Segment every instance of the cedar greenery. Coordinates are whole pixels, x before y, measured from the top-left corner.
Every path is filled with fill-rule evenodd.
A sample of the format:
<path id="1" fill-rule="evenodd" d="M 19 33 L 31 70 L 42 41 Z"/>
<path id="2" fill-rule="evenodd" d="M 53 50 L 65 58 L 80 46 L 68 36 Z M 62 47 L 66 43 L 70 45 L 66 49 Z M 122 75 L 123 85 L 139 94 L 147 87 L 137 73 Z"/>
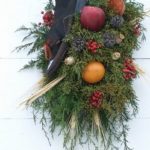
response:
<path id="1" fill-rule="evenodd" d="M 89 5 L 103 8 L 106 13 L 106 26 L 100 31 L 95 33 L 82 28 L 79 19 L 79 14 L 74 15 L 74 21 L 71 32 L 66 36 L 65 41 L 68 42 L 69 50 L 66 56 L 73 56 L 76 62 L 74 65 L 70 66 L 65 65 L 63 61 L 55 76 L 56 77 L 66 75 L 65 79 L 50 91 L 35 101 L 32 105 L 34 109 L 34 117 L 36 118 L 36 113 L 41 113 L 42 117 L 41 122 L 43 127 L 48 126 L 51 133 L 53 133 L 58 126 L 61 126 L 61 131 L 64 131 L 64 147 L 67 149 L 73 150 L 78 142 L 81 144 L 92 143 L 97 150 L 99 149 L 98 144 L 95 140 L 101 141 L 104 150 L 119 150 L 120 144 L 124 144 L 124 150 L 130 150 L 127 139 L 128 127 L 128 121 L 136 115 L 138 110 L 137 99 L 132 86 L 132 80 L 127 81 L 124 79 L 122 71 L 124 62 L 126 58 L 132 58 L 133 50 L 139 49 L 141 43 L 133 33 L 133 29 L 136 23 L 140 23 L 143 18 L 143 5 L 132 0 L 126 1 L 126 10 L 124 16 L 124 24 L 118 29 L 111 28 L 110 21 L 115 14 L 107 5 L 107 0 L 89 0 Z M 43 45 L 46 39 L 46 34 L 50 29 L 44 26 L 39 26 L 33 23 L 31 28 L 22 27 L 18 30 L 23 30 L 28 32 L 28 35 L 22 40 L 25 41 L 32 37 L 34 41 L 18 47 L 17 50 L 30 48 L 28 55 L 38 51 L 38 55 L 36 60 L 31 60 L 24 68 L 34 67 L 35 66 L 44 72 L 47 66 L 48 62 L 45 60 L 43 50 Z M 85 41 L 92 39 L 96 41 L 100 44 L 103 43 L 103 39 L 102 35 L 107 32 L 117 35 L 123 34 L 125 38 L 122 43 L 116 45 L 112 48 L 99 48 L 97 54 L 90 54 L 86 48 L 81 52 L 76 52 L 72 46 L 72 43 L 75 37 L 82 37 Z M 103 63 L 106 69 L 106 74 L 104 79 L 99 83 L 92 85 L 85 83 L 82 79 L 82 71 L 86 64 L 92 60 L 96 60 Z M 90 107 L 88 103 L 88 100 L 92 92 L 100 89 L 104 94 L 102 108 L 96 110 Z M 116 61 L 112 59 L 112 54 L 117 51 L 121 53 L 121 58 Z M 54 7 L 52 1 L 50 0 L 45 10 L 53 9 Z M 46 119 L 47 114 L 52 119 Z M 74 123 L 74 128 L 70 128 L 72 123 Z M 97 117 L 93 116 L 98 113 Z M 49 133 L 45 132 L 46 136 Z M 142 36 L 144 40 L 144 33 Z M 87 139 L 85 141 L 85 135 Z"/>

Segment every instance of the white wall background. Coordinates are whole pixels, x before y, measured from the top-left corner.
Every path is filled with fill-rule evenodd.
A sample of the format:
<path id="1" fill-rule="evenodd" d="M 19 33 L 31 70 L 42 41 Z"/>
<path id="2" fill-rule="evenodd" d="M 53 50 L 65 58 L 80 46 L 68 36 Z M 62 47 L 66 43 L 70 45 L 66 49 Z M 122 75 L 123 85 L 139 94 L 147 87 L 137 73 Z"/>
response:
<path id="1" fill-rule="evenodd" d="M 30 111 L 18 109 L 17 107 L 20 102 L 20 97 L 29 89 L 40 79 L 41 75 L 39 71 L 35 70 L 29 70 L 21 72 L 18 72 L 21 67 L 29 61 L 32 57 L 26 57 L 26 53 L 24 52 L 18 54 L 10 52 L 17 46 L 21 44 L 20 42 L 22 37 L 25 35 L 13 32 L 21 25 L 30 25 L 30 22 L 36 22 L 38 23 L 41 19 L 41 12 L 45 6 L 46 0 L 6 0 L 4 1 L 0 1 L 0 150 L 63 150 L 62 145 L 62 136 L 58 137 L 56 134 L 55 140 L 51 142 L 52 146 L 50 147 L 39 124 L 35 125 L 32 119 L 32 114 Z M 146 74 L 145 78 L 141 77 L 134 82 L 134 88 L 140 101 L 139 102 L 139 107 L 140 109 L 137 118 L 130 122 L 129 142 L 131 147 L 134 147 L 135 150 L 150 150 L 150 91 L 150 36 L 150 18 L 145 18 L 144 23 L 147 30 L 146 35 L 147 41 L 143 43 L 141 50 L 136 52 L 134 56 L 136 58 L 141 58 L 136 61 L 145 70 Z M 145 3 L 145 9 L 150 8 L 149 0 L 137 0 Z"/>

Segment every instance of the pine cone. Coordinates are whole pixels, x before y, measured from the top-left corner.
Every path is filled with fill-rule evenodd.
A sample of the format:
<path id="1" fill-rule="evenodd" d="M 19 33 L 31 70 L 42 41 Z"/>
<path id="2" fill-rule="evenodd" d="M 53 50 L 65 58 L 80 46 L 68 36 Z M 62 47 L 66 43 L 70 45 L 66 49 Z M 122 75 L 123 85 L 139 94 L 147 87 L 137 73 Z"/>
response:
<path id="1" fill-rule="evenodd" d="M 110 22 L 111 26 L 115 28 L 119 28 L 123 25 L 124 21 L 123 17 L 118 15 L 113 17 L 112 18 Z"/>
<path id="2" fill-rule="evenodd" d="M 105 34 L 104 32 L 103 38 L 104 46 L 108 48 L 112 48 L 116 43 L 116 38 L 114 34 L 106 32 Z"/>
<path id="3" fill-rule="evenodd" d="M 80 52 L 84 50 L 86 45 L 86 41 L 81 37 L 75 37 L 75 39 L 73 41 L 72 46 L 76 51 Z"/>

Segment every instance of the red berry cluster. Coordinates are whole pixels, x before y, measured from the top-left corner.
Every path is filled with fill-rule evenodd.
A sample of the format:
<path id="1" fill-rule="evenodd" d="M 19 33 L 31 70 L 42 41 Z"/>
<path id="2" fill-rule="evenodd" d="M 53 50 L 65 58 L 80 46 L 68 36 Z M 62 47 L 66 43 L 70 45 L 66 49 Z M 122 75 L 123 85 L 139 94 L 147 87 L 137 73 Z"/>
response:
<path id="1" fill-rule="evenodd" d="M 137 75 L 137 71 L 135 65 L 133 64 L 133 60 L 129 59 L 126 59 L 124 63 L 123 74 L 124 72 L 124 77 L 127 81 L 128 80 L 136 78 Z"/>
<path id="2" fill-rule="evenodd" d="M 93 53 L 96 53 L 98 48 L 99 48 L 103 47 L 95 41 L 93 40 L 88 40 L 90 41 L 86 42 L 86 46 L 89 51 Z"/>
<path id="3" fill-rule="evenodd" d="M 134 27 L 133 31 L 136 36 L 140 36 L 141 34 L 141 30 L 142 32 L 141 27 L 141 25 L 140 24 L 136 24 Z"/>
<path id="4" fill-rule="evenodd" d="M 102 104 L 103 94 L 101 91 L 95 91 L 95 93 L 94 91 L 90 97 L 90 105 L 95 108 L 100 108 Z"/>
<path id="5" fill-rule="evenodd" d="M 43 15 L 43 19 L 44 25 L 49 26 L 51 26 L 53 24 L 54 16 L 54 15 L 52 11 L 46 11 L 48 12 L 43 13 L 45 12 L 41 12 Z"/>

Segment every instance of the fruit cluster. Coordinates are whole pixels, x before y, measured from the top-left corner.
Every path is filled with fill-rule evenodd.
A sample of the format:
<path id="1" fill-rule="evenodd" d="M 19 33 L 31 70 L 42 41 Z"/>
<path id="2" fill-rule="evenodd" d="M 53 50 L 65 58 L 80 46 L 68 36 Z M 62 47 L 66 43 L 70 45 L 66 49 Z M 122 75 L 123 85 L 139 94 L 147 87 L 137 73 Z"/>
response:
<path id="1" fill-rule="evenodd" d="M 42 12 L 43 16 L 43 19 L 44 25 L 48 26 L 52 26 L 54 18 L 54 15 L 52 11 L 46 11 L 48 12 L 43 13 L 45 12 Z"/>
<path id="2" fill-rule="evenodd" d="M 134 27 L 133 31 L 136 36 L 140 36 L 142 31 L 141 29 L 141 25 L 140 24 L 136 24 Z"/>
<path id="3" fill-rule="evenodd" d="M 129 59 L 126 59 L 124 63 L 123 74 L 124 72 L 124 77 L 126 80 L 130 80 L 131 79 L 136 78 L 137 74 L 137 71 L 135 65 L 133 64 L 133 60 Z"/>
<path id="4" fill-rule="evenodd" d="M 101 48 L 103 46 L 97 43 L 97 42 L 93 40 L 89 40 L 88 42 L 87 40 L 86 46 L 89 51 L 93 53 L 96 53 L 98 48 Z"/>
<path id="5" fill-rule="evenodd" d="M 90 105 L 95 108 L 100 108 L 102 104 L 103 94 L 101 91 L 94 91 L 91 96 L 90 99 Z"/>

